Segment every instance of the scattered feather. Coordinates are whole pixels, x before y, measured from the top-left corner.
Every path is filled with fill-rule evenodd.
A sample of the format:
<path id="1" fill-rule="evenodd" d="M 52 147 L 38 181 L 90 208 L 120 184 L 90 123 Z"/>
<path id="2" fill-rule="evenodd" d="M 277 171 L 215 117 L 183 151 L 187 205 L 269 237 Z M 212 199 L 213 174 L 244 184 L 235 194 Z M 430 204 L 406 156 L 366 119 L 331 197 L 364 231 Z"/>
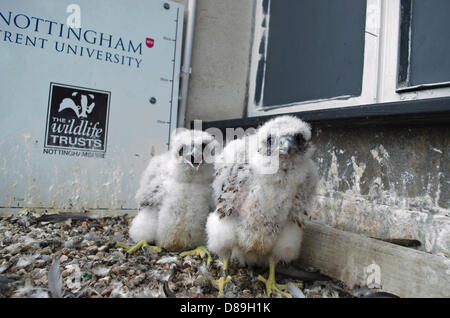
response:
<path id="1" fill-rule="evenodd" d="M 301 290 L 301 289 L 296 286 L 291 282 L 289 282 L 287 286 L 288 288 L 289 293 L 294 297 L 292 298 L 306 298 L 306 297 L 302 291 Z"/>
<path id="2" fill-rule="evenodd" d="M 211 275 L 207 269 L 207 267 L 203 262 L 199 267 L 199 271 L 202 276 L 206 278 L 209 283 L 213 283 L 212 282 L 214 279 L 212 275 Z"/>
<path id="3" fill-rule="evenodd" d="M 92 232 L 87 233 L 84 237 L 85 240 L 90 241 L 95 241 L 100 240 L 100 238 L 96 233 L 91 231 Z"/>
<path id="4" fill-rule="evenodd" d="M 22 296 L 29 296 L 29 294 L 31 294 L 34 289 L 35 288 L 31 285 L 28 285 L 27 283 L 27 285 L 20 287 L 16 290 L 16 293 Z"/>
<path id="5" fill-rule="evenodd" d="M 123 285 L 121 282 L 117 282 L 113 284 L 113 289 L 110 296 L 112 298 L 125 298 L 127 297 L 127 293 L 123 291 Z"/>
<path id="6" fill-rule="evenodd" d="M 20 295 L 18 296 L 23 296 L 33 298 L 49 298 L 48 291 L 40 287 L 34 287 L 30 284 L 27 283 L 25 286 L 20 287 L 16 290 L 16 294 Z"/>
<path id="7" fill-rule="evenodd" d="M 9 253 L 13 254 L 17 253 L 20 249 L 22 245 L 21 243 L 15 243 L 10 245 L 5 248 Z"/>
<path id="8" fill-rule="evenodd" d="M 92 272 L 97 276 L 103 277 L 109 274 L 110 270 L 110 269 L 103 266 L 99 266 L 99 267 L 94 268 L 93 267 Z"/>
<path id="9" fill-rule="evenodd" d="M 157 261 L 157 264 L 166 264 L 173 263 L 178 261 L 178 258 L 177 257 L 165 256 L 167 257 L 162 257 L 161 259 Z"/>
<path id="10" fill-rule="evenodd" d="M 34 288 L 34 290 L 32 294 L 29 296 L 32 298 L 49 298 L 49 295 L 47 291 L 42 288 Z"/>
<path id="11" fill-rule="evenodd" d="M 53 298 L 62 298 L 63 296 L 62 283 L 62 278 L 59 266 L 59 259 L 55 258 L 52 263 L 49 270 L 48 275 L 48 287 L 51 293 Z"/>
<path id="12" fill-rule="evenodd" d="M 6 264 L 2 264 L 0 267 L 0 274 L 6 271 L 10 266 L 11 265 Z"/>
<path id="13" fill-rule="evenodd" d="M 36 261 L 36 257 L 34 256 L 29 255 L 25 255 L 25 256 L 20 257 L 16 264 L 16 267 L 22 268 L 32 264 Z"/>
<path id="14" fill-rule="evenodd" d="M 23 245 L 39 245 L 39 241 L 29 236 L 25 236 L 23 240 Z"/>
<path id="15" fill-rule="evenodd" d="M 67 213 L 55 214 L 45 214 L 40 217 L 36 219 L 36 222 L 48 222 L 57 223 L 67 221 L 68 219 L 75 220 L 83 220 L 90 219 L 92 216 L 88 213 L 71 213 L 65 212 Z"/>

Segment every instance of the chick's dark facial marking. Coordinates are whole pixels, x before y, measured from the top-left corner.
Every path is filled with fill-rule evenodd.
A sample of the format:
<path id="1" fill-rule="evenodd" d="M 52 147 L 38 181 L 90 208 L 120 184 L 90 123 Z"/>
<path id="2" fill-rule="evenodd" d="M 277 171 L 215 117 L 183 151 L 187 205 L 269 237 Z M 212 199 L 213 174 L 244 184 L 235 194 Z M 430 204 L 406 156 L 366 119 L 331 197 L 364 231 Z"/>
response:
<path id="1" fill-rule="evenodd" d="M 266 143 L 267 155 L 267 156 L 271 156 L 272 152 L 272 148 L 273 140 L 274 138 L 271 136 L 270 135 L 267 139 Z"/>
<path id="2" fill-rule="evenodd" d="M 304 152 L 308 149 L 309 143 L 310 142 L 306 141 L 302 134 L 299 133 L 294 135 L 294 143 L 300 153 Z"/>
<path id="3" fill-rule="evenodd" d="M 297 155 L 305 153 L 307 149 L 308 145 L 307 141 L 305 139 L 302 134 L 298 133 L 299 134 L 282 136 L 279 139 L 279 155 L 281 159 L 287 160 L 292 158 Z"/>
<path id="4" fill-rule="evenodd" d="M 269 135 L 264 142 L 261 150 L 268 156 L 272 155 L 274 151 L 278 150 L 281 158 L 287 159 L 292 157 L 297 154 L 301 154 L 306 152 L 308 148 L 309 144 L 301 133 L 297 133 L 299 134 L 278 136 L 274 135 Z"/>

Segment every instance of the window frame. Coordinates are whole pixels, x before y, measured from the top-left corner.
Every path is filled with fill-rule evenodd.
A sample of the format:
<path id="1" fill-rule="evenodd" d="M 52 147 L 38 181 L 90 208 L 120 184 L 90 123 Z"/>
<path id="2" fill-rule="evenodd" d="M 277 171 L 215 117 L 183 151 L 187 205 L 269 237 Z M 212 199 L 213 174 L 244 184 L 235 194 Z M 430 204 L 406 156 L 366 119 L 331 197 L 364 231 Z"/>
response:
<path id="1" fill-rule="evenodd" d="M 257 84 L 258 68 L 259 60 L 266 57 L 267 48 L 270 37 L 269 27 L 270 21 L 270 3 L 272 0 L 256 0 L 254 20 L 254 32 L 251 57 L 249 92 L 249 98 L 247 107 L 249 116 L 257 116 L 290 112 L 305 111 L 361 105 L 375 103 L 374 97 L 377 87 L 378 60 L 379 42 L 377 35 L 380 29 L 379 12 L 381 8 L 381 0 L 367 0 L 365 37 L 364 64 L 361 96 L 337 96 L 330 98 L 306 101 L 296 103 L 272 106 L 262 108 L 264 89 L 264 75 L 259 84 L 261 93 L 259 106 L 255 104 Z M 266 36 L 265 47 L 265 52 L 260 55 L 259 50 L 263 36 Z M 265 14 L 263 8 L 265 1 L 268 3 L 268 14 Z M 266 27 L 261 26 L 266 18 Z"/>
<path id="2" fill-rule="evenodd" d="M 412 28 L 412 15 L 414 7 L 413 0 L 400 0 L 400 18 L 399 22 L 400 26 L 398 59 L 398 69 L 397 92 L 404 92 L 437 88 L 446 87 L 450 87 L 450 80 L 441 82 L 427 83 L 425 84 L 411 85 L 409 75 L 410 75 L 411 59 L 411 48 Z"/>
<path id="3" fill-rule="evenodd" d="M 383 0 L 383 7 L 381 21 L 381 34 L 382 34 L 380 46 L 380 74 L 379 79 L 378 102 L 390 102 L 410 100 L 446 97 L 450 96 L 450 87 L 443 87 L 439 85 L 432 84 L 428 84 L 403 88 L 398 86 L 398 81 L 400 69 L 401 23 L 401 0 Z"/>
<path id="4" fill-rule="evenodd" d="M 268 11 L 270 11 L 270 0 L 257 0 L 255 5 L 254 22 L 254 33 L 250 65 L 247 110 L 248 117 L 254 117 L 281 114 L 332 110 L 342 108 L 344 113 L 350 108 L 364 105 L 374 107 L 374 105 L 420 99 L 428 99 L 446 97 L 450 97 L 450 87 L 442 87 L 441 83 L 402 88 L 398 86 L 398 79 L 400 68 L 400 56 L 401 0 L 367 0 L 367 15 L 366 20 L 363 81 L 361 97 L 340 96 L 322 100 L 315 100 L 271 107 L 262 108 L 263 96 L 261 96 L 259 105 L 255 104 L 255 95 L 258 78 L 258 64 L 261 58 L 265 58 L 264 54 L 258 53 L 262 37 L 266 35 L 266 53 L 269 33 L 270 14 L 266 15 L 263 10 L 264 2 L 268 2 Z M 407 103 L 403 103 L 405 108 L 405 114 L 409 114 Z M 265 18 L 267 27 L 263 27 L 262 23 Z M 264 86 L 259 89 L 263 95 Z M 264 81 L 264 74 L 260 81 Z"/>

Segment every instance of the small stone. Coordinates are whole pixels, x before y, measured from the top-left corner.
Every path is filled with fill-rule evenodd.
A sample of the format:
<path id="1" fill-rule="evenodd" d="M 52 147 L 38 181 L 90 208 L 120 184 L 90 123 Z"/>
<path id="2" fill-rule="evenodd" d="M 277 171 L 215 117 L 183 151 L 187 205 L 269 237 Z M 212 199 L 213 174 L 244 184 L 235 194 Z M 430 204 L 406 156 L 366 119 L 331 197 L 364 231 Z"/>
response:
<path id="1" fill-rule="evenodd" d="M 135 285 L 139 285 L 145 278 L 146 277 L 145 274 L 143 274 L 136 276 L 134 279 L 134 283 Z"/>
<path id="2" fill-rule="evenodd" d="M 61 274 L 63 278 L 68 277 L 72 272 L 71 270 L 67 269 L 66 269 L 62 271 Z"/>
<path id="3" fill-rule="evenodd" d="M 52 260 L 52 257 L 48 255 L 41 255 L 41 259 L 47 262 Z"/>
<path id="4" fill-rule="evenodd" d="M 132 269 L 128 271 L 128 275 L 132 276 L 135 275 L 135 270 Z"/>
<path id="5" fill-rule="evenodd" d="M 177 284 L 172 283 L 174 282 L 169 282 L 168 284 L 170 289 L 173 291 L 178 291 L 178 287 Z"/>
<path id="6" fill-rule="evenodd" d="M 21 268 L 18 272 L 17 270 L 17 274 L 23 276 L 21 275 L 25 275 L 27 273 L 25 269 Z"/>
<path id="7" fill-rule="evenodd" d="M 42 255 L 43 253 L 42 257 L 44 257 L 44 254 L 52 254 L 52 251 L 50 247 L 48 246 L 44 248 L 40 251 L 41 253 Z"/>
<path id="8" fill-rule="evenodd" d="M 98 248 L 95 244 L 93 244 L 87 248 L 87 251 L 92 252 L 97 252 Z"/>
<path id="9" fill-rule="evenodd" d="M 110 284 L 110 286 L 106 287 L 101 293 L 102 296 L 106 296 L 110 295 L 113 290 L 113 288 Z"/>
<path id="10" fill-rule="evenodd" d="M 103 245 L 99 247 L 98 250 L 100 252 L 106 251 L 106 253 L 109 249 L 109 246 L 107 245 Z"/>
<path id="11" fill-rule="evenodd" d="M 61 250 L 62 254 L 66 254 L 70 253 L 70 249 L 65 247 Z"/>
<path id="12" fill-rule="evenodd" d="M 59 260 L 60 263 L 63 263 L 67 261 L 68 259 L 69 258 L 65 255 L 62 255 Z"/>
<path id="13" fill-rule="evenodd" d="M 84 241 L 81 242 L 80 247 L 83 249 L 89 246 L 88 242 L 84 240 Z"/>

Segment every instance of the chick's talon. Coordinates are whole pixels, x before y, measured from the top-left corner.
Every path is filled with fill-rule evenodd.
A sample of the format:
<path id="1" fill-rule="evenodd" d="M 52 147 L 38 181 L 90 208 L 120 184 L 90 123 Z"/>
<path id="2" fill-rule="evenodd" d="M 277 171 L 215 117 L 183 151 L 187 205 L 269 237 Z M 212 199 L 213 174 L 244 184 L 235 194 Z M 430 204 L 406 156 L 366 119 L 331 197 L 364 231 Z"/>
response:
<path id="1" fill-rule="evenodd" d="M 286 292 L 282 291 L 287 288 L 286 285 L 278 284 L 277 284 L 274 279 L 266 279 L 260 275 L 256 278 L 260 281 L 265 283 L 267 295 L 270 297 L 273 291 L 280 293 L 283 297 L 288 298 L 292 298 L 292 295 Z"/>
<path id="2" fill-rule="evenodd" d="M 277 284 L 275 278 L 275 264 L 271 262 L 270 265 L 270 271 L 268 279 L 266 279 L 260 275 L 256 278 L 260 281 L 264 282 L 266 286 L 266 291 L 268 296 L 270 297 L 272 293 L 272 291 L 275 291 L 279 293 L 284 297 L 288 298 L 292 298 L 292 294 L 282 291 L 287 289 L 287 285 Z"/>
<path id="3" fill-rule="evenodd" d="M 126 250 L 130 249 L 130 246 L 129 246 L 124 243 L 120 242 L 116 242 L 116 243 L 115 247 L 118 248 L 122 248 Z"/>
<path id="4" fill-rule="evenodd" d="M 224 289 L 225 285 L 231 281 L 231 276 L 226 276 L 228 277 L 221 277 L 217 280 L 214 280 L 212 281 L 214 286 L 218 289 L 219 289 L 219 295 L 220 297 L 224 296 Z"/>
<path id="5" fill-rule="evenodd" d="M 181 257 L 185 257 L 189 255 L 202 257 L 200 258 L 204 259 L 206 255 L 207 257 L 207 265 L 211 264 L 212 258 L 209 252 L 206 248 L 207 247 L 200 246 L 193 250 L 189 251 L 182 252 L 180 255 Z"/>
<path id="6" fill-rule="evenodd" d="M 143 240 L 139 242 L 135 245 L 136 246 L 131 247 L 125 244 L 120 242 L 116 243 L 116 247 L 120 247 L 125 249 L 127 253 L 131 255 L 132 254 L 136 253 L 138 250 L 148 248 L 152 249 L 154 252 L 159 253 L 163 250 L 161 248 L 157 246 L 153 246 L 149 245 L 147 241 Z"/>

